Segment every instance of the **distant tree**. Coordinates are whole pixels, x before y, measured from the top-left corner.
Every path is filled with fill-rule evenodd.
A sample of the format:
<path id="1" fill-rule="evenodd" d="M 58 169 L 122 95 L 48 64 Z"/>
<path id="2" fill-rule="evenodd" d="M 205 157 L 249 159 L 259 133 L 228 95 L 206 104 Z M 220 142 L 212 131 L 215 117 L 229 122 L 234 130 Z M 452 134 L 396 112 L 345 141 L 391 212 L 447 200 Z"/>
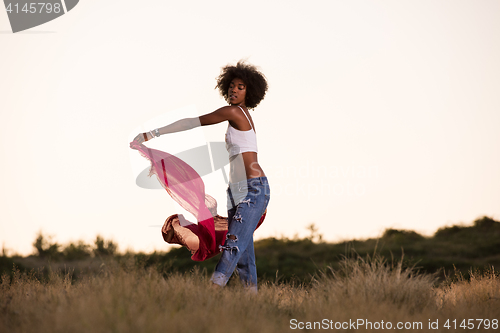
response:
<path id="1" fill-rule="evenodd" d="M 307 226 L 307 228 L 310 232 L 310 236 L 305 238 L 313 242 L 316 241 L 320 243 L 321 243 L 323 239 L 323 235 L 318 232 L 320 230 L 314 225 L 316 224 L 312 223 L 311 224 Z"/>
<path id="2" fill-rule="evenodd" d="M 381 238 L 381 239 L 386 240 L 388 240 L 398 242 L 405 242 L 405 243 L 423 240 L 425 237 L 411 230 L 401 230 L 389 228 L 385 230 Z"/>
<path id="3" fill-rule="evenodd" d="M 83 241 L 79 240 L 76 244 L 72 242 L 67 245 L 62 252 L 66 260 L 81 260 L 90 257 L 91 255 L 90 245 L 84 243 Z"/>
<path id="4" fill-rule="evenodd" d="M 488 230 L 488 229 L 492 229 L 496 227 L 500 227 L 500 223 L 491 218 L 487 216 L 484 216 L 480 218 L 475 220 L 474 222 L 474 226 L 478 228 Z"/>
<path id="5" fill-rule="evenodd" d="M 38 256 L 42 258 L 57 259 L 61 256 L 61 252 L 59 251 L 60 245 L 56 242 L 51 242 L 50 237 L 46 238 L 40 231 L 33 245 L 38 252 Z"/>
<path id="6" fill-rule="evenodd" d="M 94 243 L 95 243 L 95 247 L 93 251 L 95 255 L 111 255 L 115 254 L 117 249 L 117 245 L 111 240 L 109 240 L 105 241 L 104 238 L 99 235 L 98 235 Z"/>

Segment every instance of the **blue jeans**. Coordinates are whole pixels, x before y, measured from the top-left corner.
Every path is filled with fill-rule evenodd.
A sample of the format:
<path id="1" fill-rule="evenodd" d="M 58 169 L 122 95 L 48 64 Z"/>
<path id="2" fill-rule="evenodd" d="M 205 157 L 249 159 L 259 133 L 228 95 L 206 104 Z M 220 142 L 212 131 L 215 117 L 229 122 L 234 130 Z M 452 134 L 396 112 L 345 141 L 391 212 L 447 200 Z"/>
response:
<path id="1" fill-rule="evenodd" d="M 228 231 L 224 245 L 220 248 L 224 250 L 215 269 L 211 279 L 212 282 L 224 287 L 235 269 L 237 269 L 241 280 L 245 286 L 257 290 L 257 276 L 253 240 L 253 234 L 261 217 L 266 210 L 270 197 L 270 188 L 266 177 L 255 178 L 247 179 L 247 184 L 246 188 L 241 188 L 240 191 L 247 191 L 247 196 L 228 211 Z M 232 191 L 228 189 L 228 194 L 230 201 L 234 197 Z"/>

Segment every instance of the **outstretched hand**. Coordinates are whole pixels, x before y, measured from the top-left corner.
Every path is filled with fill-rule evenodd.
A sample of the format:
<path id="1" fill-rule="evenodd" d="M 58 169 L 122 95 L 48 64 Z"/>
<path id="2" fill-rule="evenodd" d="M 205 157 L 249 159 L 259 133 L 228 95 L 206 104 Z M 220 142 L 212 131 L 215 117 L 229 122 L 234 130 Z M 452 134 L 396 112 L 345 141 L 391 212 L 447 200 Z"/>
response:
<path id="1" fill-rule="evenodd" d="M 135 149 L 137 149 L 132 146 L 141 144 L 144 142 L 149 140 L 149 134 L 145 133 L 139 133 L 133 140 L 130 144 L 130 148 Z"/>

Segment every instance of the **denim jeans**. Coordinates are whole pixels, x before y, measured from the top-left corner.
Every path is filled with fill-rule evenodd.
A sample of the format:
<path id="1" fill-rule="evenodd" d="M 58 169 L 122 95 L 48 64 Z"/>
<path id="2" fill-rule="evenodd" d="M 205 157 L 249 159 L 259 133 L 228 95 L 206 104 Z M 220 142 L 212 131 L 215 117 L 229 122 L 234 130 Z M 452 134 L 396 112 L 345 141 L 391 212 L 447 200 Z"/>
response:
<path id="1" fill-rule="evenodd" d="M 232 208 L 228 210 L 228 231 L 224 245 L 225 246 L 221 246 L 222 254 L 211 278 L 212 282 L 224 287 L 235 269 L 238 271 L 240 278 L 244 285 L 255 290 L 257 289 L 257 273 L 256 269 L 253 239 L 253 234 L 261 217 L 266 210 L 270 197 L 270 188 L 266 177 L 255 178 L 247 179 L 247 184 L 245 188 L 241 188 L 240 191 L 247 191 L 247 196 Z M 228 187 L 228 196 L 232 200 L 234 188 Z"/>

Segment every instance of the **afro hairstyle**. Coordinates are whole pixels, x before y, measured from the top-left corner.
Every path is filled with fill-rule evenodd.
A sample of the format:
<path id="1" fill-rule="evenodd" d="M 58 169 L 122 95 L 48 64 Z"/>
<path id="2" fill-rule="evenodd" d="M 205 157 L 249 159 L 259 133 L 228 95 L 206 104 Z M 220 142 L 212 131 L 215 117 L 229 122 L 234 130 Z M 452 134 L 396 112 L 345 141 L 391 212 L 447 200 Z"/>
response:
<path id="1" fill-rule="evenodd" d="M 265 76 L 258 70 L 256 66 L 246 63 L 240 60 L 236 65 L 228 65 L 222 68 L 220 74 L 217 78 L 217 84 L 215 88 L 216 90 L 218 88 L 220 93 L 225 100 L 229 103 L 229 97 L 228 92 L 231 81 L 236 78 L 242 79 L 246 86 L 246 93 L 245 104 L 247 108 L 252 109 L 256 107 L 263 99 L 268 89 L 268 85 Z"/>

